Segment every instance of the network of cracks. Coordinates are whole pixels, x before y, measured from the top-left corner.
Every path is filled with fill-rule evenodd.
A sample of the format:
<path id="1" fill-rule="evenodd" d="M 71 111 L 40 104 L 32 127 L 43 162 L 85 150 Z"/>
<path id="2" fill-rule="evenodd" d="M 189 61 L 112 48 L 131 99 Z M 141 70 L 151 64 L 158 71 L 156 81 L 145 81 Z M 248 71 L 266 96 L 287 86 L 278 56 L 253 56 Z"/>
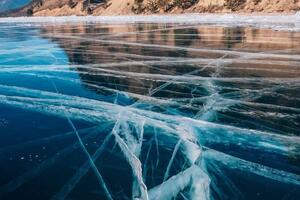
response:
<path id="1" fill-rule="evenodd" d="M 297 199 L 300 194 L 300 123 L 300 33 L 247 27 L 226 27 L 202 25 L 167 24 L 88 24 L 33 24 L 8 24 L 0 26 L 0 171 L 0 199 L 9 199 L 177 199 Z"/>

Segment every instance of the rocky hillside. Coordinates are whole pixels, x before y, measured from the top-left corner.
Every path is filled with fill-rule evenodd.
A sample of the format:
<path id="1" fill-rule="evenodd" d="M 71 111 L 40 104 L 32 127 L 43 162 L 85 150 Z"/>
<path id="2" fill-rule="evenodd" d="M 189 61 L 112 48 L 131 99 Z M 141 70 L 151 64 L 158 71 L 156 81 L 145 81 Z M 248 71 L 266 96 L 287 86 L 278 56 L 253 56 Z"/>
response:
<path id="1" fill-rule="evenodd" d="M 10 14 L 13 15 L 44 16 L 86 15 L 111 15 L 134 14 L 172 13 L 190 13 L 201 12 L 218 13 L 239 12 L 243 13 L 260 12 L 268 13 L 281 12 L 287 12 L 291 13 L 300 10 L 300 0 L 33 0 L 33 2 L 21 9 Z"/>

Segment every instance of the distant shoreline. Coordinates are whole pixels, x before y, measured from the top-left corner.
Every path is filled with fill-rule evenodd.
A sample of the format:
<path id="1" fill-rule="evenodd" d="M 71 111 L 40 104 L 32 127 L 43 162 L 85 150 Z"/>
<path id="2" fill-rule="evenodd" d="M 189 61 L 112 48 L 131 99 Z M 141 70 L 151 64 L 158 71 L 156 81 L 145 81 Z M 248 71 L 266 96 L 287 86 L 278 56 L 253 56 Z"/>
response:
<path id="1" fill-rule="evenodd" d="M 253 26 L 261 28 L 269 28 L 277 30 L 296 31 L 300 31 L 300 12 L 294 14 L 284 14 L 286 15 L 278 14 L 242 14 L 238 13 L 224 14 L 200 14 L 196 13 L 180 14 L 147 15 L 131 15 L 109 16 L 79 16 L 39 17 L 14 17 L 0 18 L 0 24 L 7 23 L 76 23 L 80 22 L 85 23 L 108 23 L 115 24 L 138 23 L 167 23 L 190 24 L 201 24 L 227 26 Z"/>
<path id="2" fill-rule="evenodd" d="M 74 16 L 72 15 L 81 16 L 105 16 L 142 15 L 149 15 L 157 14 L 161 15 L 196 13 L 205 14 L 212 13 L 217 14 L 236 13 L 240 15 L 281 15 L 294 14 L 298 11 L 300 11 L 300 1 L 296 2 L 288 0 L 278 0 L 275 2 L 272 0 L 245 0 L 243 1 L 233 0 L 178 0 L 174 1 L 170 0 L 110 0 L 88 1 L 95 3 L 90 3 L 86 0 L 36 0 L 21 8 L 4 13 L 0 15 L 5 16 L 17 17 L 24 16 Z"/>

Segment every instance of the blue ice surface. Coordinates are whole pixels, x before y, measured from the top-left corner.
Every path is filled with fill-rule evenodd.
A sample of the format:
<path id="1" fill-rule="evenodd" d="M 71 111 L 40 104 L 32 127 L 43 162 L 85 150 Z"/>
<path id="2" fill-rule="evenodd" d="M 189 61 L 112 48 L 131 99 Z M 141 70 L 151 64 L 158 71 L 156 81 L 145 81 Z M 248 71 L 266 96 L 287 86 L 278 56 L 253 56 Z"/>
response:
<path id="1" fill-rule="evenodd" d="M 299 63 L 299 46 L 287 50 L 282 47 L 275 50 L 262 52 L 258 47 L 244 44 L 247 29 L 240 27 L 217 27 L 204 25 L 144 24 L 119 25 L 113 24 L 40 24 L 34 23 L 14 24 L 0 25 L 0 171 L 5 173 L 0 173 L 0 199 L 187 199 L 296 199 L 300 194 L 299 137 Z M 299 42 L 299 37 L 291 35 L 291 40 L 295 43 Z M 258 34 L 260 30 L 252 28 L 252 35 Z M 201 30 L 208 30 L 210 34 L 203 34 Z M 279 40 L 282 36 L 272 32 Z M 264 40 L 260 44 L 264 48 Z"/>

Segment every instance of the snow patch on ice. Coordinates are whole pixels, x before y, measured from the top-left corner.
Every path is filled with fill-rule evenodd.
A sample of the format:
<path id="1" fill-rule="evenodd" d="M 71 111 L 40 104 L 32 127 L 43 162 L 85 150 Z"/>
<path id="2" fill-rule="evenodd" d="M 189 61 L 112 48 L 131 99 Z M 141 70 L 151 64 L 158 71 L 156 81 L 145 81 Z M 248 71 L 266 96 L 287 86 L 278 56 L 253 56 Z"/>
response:
<path id="1" fill-rule="evenodd" d="M 278 30 L 300 31 L 300 12 L 295 13 L 297 14 L 291 15 L 252 15 L 230 14 L 191 14 L 169 15 L 158 15 L 136 16 L 132 15 L 116 16 L 77 16 L 47 17 L 18 17 L 0 18 L 0 23 L 75 23 L 79 22 L 92 23 L 112 23 L 116 24 L 133 23 L 170 23 L 193 24 L 197 23 L 206 24 L 220 25 L 233 26 L 256 26 L 264 28 L 270 28 Z"/>

